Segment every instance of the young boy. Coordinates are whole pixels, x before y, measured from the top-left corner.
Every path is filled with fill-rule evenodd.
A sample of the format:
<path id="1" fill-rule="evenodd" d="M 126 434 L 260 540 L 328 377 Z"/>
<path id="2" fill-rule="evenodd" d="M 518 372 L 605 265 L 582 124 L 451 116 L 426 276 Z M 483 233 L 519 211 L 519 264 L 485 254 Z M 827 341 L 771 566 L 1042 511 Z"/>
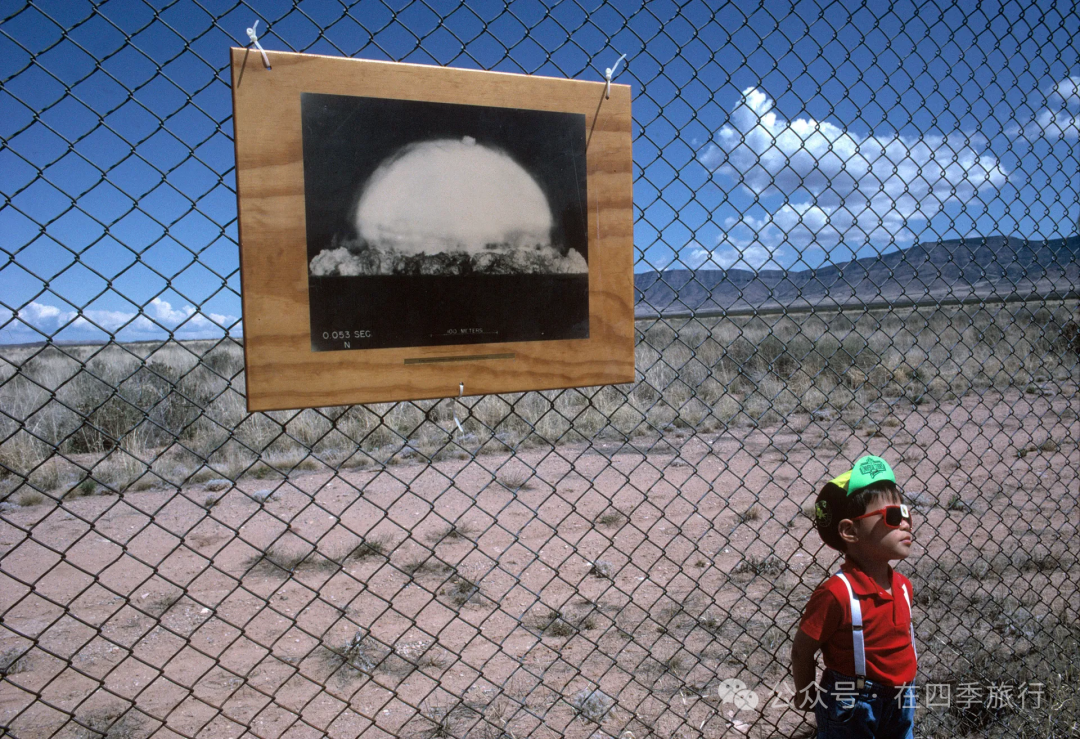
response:
<path id="1" fill-rule="evenodd" d="M 840 571 L 823 582 L 810 597 L 792 648 L 792 670 L 798 707 L 815 711 L 819 738 L 912 739 L 914 721 L 916 658 L 911 613 L 912 586 L 908 579 L 892 570 L 888 562 L 907 558 L 912 547 L 911 515 L 896 484 L 895 473 L 883 458 L 868 455 L 857 460 L 852 470 L 826 484 L 818 496 L 815 507 L 815 525 L 825 544 L 847 555 Z M 820 685 L 815 684 L 817 650 L 822 650 L 825 669 Z"/>

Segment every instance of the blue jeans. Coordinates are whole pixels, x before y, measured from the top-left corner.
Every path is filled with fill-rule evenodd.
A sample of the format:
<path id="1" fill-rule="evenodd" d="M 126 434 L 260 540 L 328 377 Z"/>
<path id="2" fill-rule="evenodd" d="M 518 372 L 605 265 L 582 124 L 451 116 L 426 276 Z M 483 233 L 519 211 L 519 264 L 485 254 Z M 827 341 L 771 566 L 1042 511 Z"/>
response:
<path id="1" fill-rule="evenodd" d="M 896 687 L 886 686 L 866 679 L 863 690 L 854 690 L 855 679 L 826 668 L 822 679 L 819 703 L 825 704 L 814 706 L 818 729 L 818 739 L 913 739 L 913 732 L 916 695 L 914 685 Z"/>

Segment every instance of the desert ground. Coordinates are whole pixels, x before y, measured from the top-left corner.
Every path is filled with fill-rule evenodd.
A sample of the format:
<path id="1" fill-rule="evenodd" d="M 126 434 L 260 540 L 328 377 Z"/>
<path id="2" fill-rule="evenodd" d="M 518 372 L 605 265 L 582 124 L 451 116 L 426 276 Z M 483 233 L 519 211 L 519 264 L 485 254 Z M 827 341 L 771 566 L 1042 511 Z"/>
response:
<path id="1" fill-rule="evenodd" d="M 988 388 L 957 397 L 878 397 L 855 416 L 832 408 L 704 430 L 670 425 L 659 433 L 553 445 L 524 445 L 513 454 L 459 448 L 432 462 L 413 452 L 356 468 L 294 470 L 284 478 L 209 479 L 177 486 L 5 503 L 0 522 L 1 726 L 18 739 L 54 737 L 640 737 L 807 736 L 812 726 L 772 694 L 786 677 L 788 652 L 801 606 L 839 559 L 820 544 L 804 512 L 818 483 L 867 451 L 889 457 L 916 510 L 916 550 L 897 567 L 914 582 L 921 682 L 1042 684 L 1041 707 L 970 706 L 919 710 L 921 736 L 1075 736 L 1080 715 L 1080 572 L 1076 552 L 1080 423 L 1076 379 L 1058 376 L 1029 387 Z M 755 708 L 721 700 L 721 680 L 739 678 L 760 698 Z"/>

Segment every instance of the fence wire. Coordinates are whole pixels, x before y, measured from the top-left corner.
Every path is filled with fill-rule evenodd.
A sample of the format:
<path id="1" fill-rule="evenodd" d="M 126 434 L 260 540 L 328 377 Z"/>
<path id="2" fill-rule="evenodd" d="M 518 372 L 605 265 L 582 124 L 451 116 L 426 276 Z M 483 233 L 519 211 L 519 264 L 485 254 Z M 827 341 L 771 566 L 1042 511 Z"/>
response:
<path id="1" fill-rule="evenodd" d="M 1078 229 L 1079 14 L 1071 4 L 853 4 L 310 2 L 113 2 L 0 3 L 0 247 L 0 663 L 0 728 L 12 737 L 616 737 L 811 736 L 813 720 L 785 705 L 789 645 L 805 600 L 838 561 L 814 534 L 807 512 L 818 486 L 867 451 L 892 462 L 916 511 L 916 555 L 897 566 L 913 580 L 920 661 L 920 736 L 1075 737 L 1080 720 L 1077 533 L 1080 240 Z M 618 80 L 633 85 L 638 379 L 627 386 L 258 414 L 245 413 L 228 53 L 254 21 L 267 48 L 590 79 L 627 52 Z"/>

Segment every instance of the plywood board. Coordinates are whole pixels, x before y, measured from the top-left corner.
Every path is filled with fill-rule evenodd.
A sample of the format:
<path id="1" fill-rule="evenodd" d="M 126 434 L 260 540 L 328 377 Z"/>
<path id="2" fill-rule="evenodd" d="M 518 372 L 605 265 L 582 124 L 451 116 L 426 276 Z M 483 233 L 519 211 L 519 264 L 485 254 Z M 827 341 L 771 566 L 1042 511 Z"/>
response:
<path id="1" fill-rule="evenodd" d="M 632 382 L 634 374 L 631 110 L 629 86 L 591 82 L 268 51 L 272 69 L 266 69 L 257 51 L 231 49 L 248 409 L 258 411 L 428 398 L 470 395 Z"/>

